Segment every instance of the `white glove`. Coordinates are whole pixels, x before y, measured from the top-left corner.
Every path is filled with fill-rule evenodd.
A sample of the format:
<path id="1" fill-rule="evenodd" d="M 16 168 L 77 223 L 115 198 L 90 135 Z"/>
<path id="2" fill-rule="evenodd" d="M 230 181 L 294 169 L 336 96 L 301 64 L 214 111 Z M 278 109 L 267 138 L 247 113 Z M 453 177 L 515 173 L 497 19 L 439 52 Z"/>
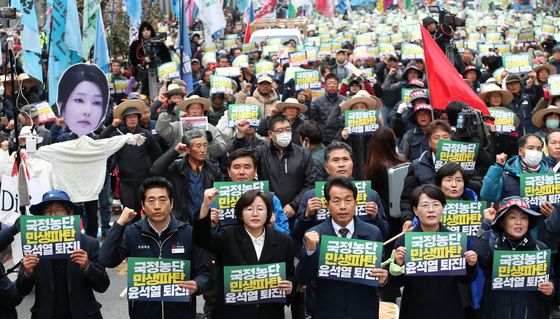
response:
<path id="1" fill-rule="evenodd" d="M 145 136 L 138 134 L 131 134 L 129 133 L 125 135 L 129 136 L 128 137 L 127 144 L 138 146 L 142 145 L 145 142 L 146 138 Z"/>
<path id="2" fill-rule="evenodd" d="M 398 105 L 397 112 L 397 113 L 402 115 L 406 110 L 407 108 L 407 103 L 403 102 L 402 102 Z"/>

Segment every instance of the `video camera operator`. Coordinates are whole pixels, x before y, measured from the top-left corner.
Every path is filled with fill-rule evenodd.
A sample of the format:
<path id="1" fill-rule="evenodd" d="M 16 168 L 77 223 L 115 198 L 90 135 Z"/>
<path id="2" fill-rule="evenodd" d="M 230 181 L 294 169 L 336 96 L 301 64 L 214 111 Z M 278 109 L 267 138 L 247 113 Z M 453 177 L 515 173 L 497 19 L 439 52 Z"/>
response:
<path id="1" fill-rule="evenodd" d="M 479 144 L 479 149 L 476 161 L 475 170 L 477 176 L 485 176 L 488 169 L 495 161 L 495 155 L 491 126 L 483 121 L 491 118 L 484 115 L 479 111 L 462 102 L 456 101 L 451 101 L 446 108 L 446 113 L 453 132 L 452 139 L 454 141 L 466 142 Z"/>
<path id="2" fill-rule="evenodd" d="M 453 41 L 453 37 L 454 33 L 458 27 L 465 27 L 465 20 L 460 18 L 446 10 L 438 7 L 439 6 L 430 6 L 429 9 L 431 13 L 439 13 L 438 22 L 430 17 L 424 18 L 422 22 L 424 26 L 429 32 L 444 53 L 460 74 L 463 74 L 464 66 L 461 57 Z"/>
<path id="3" fill-rule="evenodd" d="M 163 42 L 163 39 L 158 38 L 154 29 L 149 22 L 145 21 L 140 24 L 139 31 L 139 36 L 138 40 L 133 41 L 130 47 L 129 52 L 130 62 L 133 69 L 133 75 L 142 85 L 141 94 L 148 96 L 150 95 L 149 89 L 148 70 L 150 68 L 156 68 L 161 64 L 172 61 L 169 51 Z"/>

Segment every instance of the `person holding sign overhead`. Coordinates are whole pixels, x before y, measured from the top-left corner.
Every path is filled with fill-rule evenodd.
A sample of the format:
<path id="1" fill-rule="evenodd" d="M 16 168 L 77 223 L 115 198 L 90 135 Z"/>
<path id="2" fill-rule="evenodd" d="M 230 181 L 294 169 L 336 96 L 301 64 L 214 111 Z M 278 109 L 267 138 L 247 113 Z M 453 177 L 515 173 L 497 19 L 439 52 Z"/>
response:
<path id="1" fill-rule="evenodd" d="M 519 196 L 510 196 L 502 200 L 497 211 L 493 208 L 485 209 L 482 228 L 475 239 L 475 249 L 479 254 L 479 261 L 485 271 L 486 281 L 483 297 L 482 314 L 482 319 L 499 318 L 526 319 L 549 318 L 549 305 L 554 294 L 554 286 L 549 267 L 539 270 L 527 265 L 535 265 L 537 258 L 529 256 L 515 259 L 526 262 L 520 275 L 514 273 L 515 266 L 510 261 L 506 261 L 503 255 L 500 260 L 495 257 L 498 252 L 524 252 L 539 251 L 548 256 L 547 263 L 550 264 L 550 250 L 547 250 L 547 246 L 532 236 L 531 230 L 539 224 L 542 215 L 531 209 L 527 203 Z M 499 264 L 502 269 L 509 273 L 494 276 L 493 271 Z M 534 278 L 525 277 L 527 272 Z"/>
<path id="2" fill-rule="evenodd" d="M 140 187 L 140 194 L 145 217 L 135 223 L 130 224 L 139 213 L 125 206 L 118 219 L 113 225 L 102 247 L 99 259 L 101 264 L 111 268 L 117 267 L 126 257 L 160 258 L 190 260 L 189 280 L 177 282 L 178 287 L 188 289 L 188 295 L 194 297 L 181 302 L 151 301 L 128 301 L 129 316 L 133 319 L 143 318 L 148 319 L 174 319 L 183 318 L 194 319 L 196 315 L 196 296 L 202 293 L 208 288 L 209 276 L 206 253 L 192 242 L 192 227 L 174 217 L 171 211 L 174 204 L 173 187 L 169 181 L 161 177 L 153 177 L 145 180 Z"/>
<path id="3" fill-rule="evenodd" d="M 404 238 L 402 237 L 396 241 L 393 261 L 390 266 L 390 282 L 399 287 L 404 287 L 399 319 L 429 318 L 434 319 L 457 318 L 464 318 L 464 313 L 459 292 L 458 282 L 468 283 L 475 279 L 477 268 L 477 252 L 470 250 L 464 252 L 464 256 L 466 271 L 466 275 L 438 275 L 439 271 L 443 272 L 443 262 L 433 269 L 426 267 L 430 273 L 419 276 L 413 276 L 406 272 L 405 258 L 407 251 Z M 412 208 L 419 221 L 412 231 L 419 233 L 427 232 L 434 233 L 439 233 L 443 236 L 451 231 L 440 223 L 442 213 L 446 204 L 445 195 L 441 189 L 434 185 L 429 184 L 416 187 L 411 195 L 411 202 Z M 438 306 L 433 305 L 434 300 L 438 300 Z"/>
<path id="4" fill-rule="evenodd" d="M 285 265 L 285 276 L 276 282 L 267 280 L 269 291 L 282 292 L 288 295 L 292 293 L 294 277 L 294 260 L 292 243 L 289 237 L 267 226 L 273 213 L 273 208 L 270 196 L 259 190 L 248 190 L 240 197 L 235 206 L 235 213 L 238 224 L 234 226 L 225 227 L 217 234 L 212 234 L 211 230 L 210 207 L 215 200 L 219 192 L 216 188 L 211 188 L 204 191 L 204 198 L 198 218 L 194 222 L 193 238 L 195 243 L 201 247 L 216 255 L 219 269 L 218 276 L 218 294 L 212 317 L 216 319 L 227 318 L 265 318 L 269 319 L 284 318 L 284 302 L 258 302 L 265 298 L 265 290 L 255 293 L 259 296 L 253 300 L 256 304 L 236 300 L 230 304 L 229 297 L 225 294 L 224 287 L 233 293 L 232 285 L 227 285 L 224 281 L 224 268 L 230 266 L 255 266 L 278 263 Z M 242 285 L 239 289 L 243 292 Z"/>
<path id="5" fill-rule="evenodd" d="M 101 305 L 97 301 L 93 292 L 104 293 L 109 286 L 110 281 L 105 269 L 98 260 L 99 254 L 99 245 L 96 239 L 84 234 L 79 234 L 79 249 L 74 250 L 68 258 L 47 259 L 34 254 L 26 254 L 23 259 L 16 283 L 17 291 L 23 295 L 29 295 L 35 287 L 35 303 L 31 310 L 31 318 L 102 318 L 100 310 Z M 33 215 L 56 216 L 70 216 L 74 214 L 74 205 L 67 194 L 60 190 L 53 190 L 44 194 L 41 202 L 30 207 L 30 211 Z"/>
<path id="6" fill-rule="evenodd" d="M 321 319 L 348 318 L 378 318 L 379 312 L 379 287 L 347 281 L 331 280 L 318 277 L 320 248 L 320 243 L 322 235 L 382 242 L 382 234 L 378 227 L 364 222 L 354 215 L 357 203 L 357 188 L 348 177 L 330 177 L 325 186 L 325 196 L 327 200 L 330 216 L 322 223 L 312 228 L 305 233 L 303 245 L 297 270 L 298 281 L 307 285 L 309 299 L 312 303 L 309 308 L 313 318 Z M 377 268 L 366 274 L 371 277 L 378 277 L 379 286 L 384 286 L 387 282 L 388 275 L 387 270 Z"/>

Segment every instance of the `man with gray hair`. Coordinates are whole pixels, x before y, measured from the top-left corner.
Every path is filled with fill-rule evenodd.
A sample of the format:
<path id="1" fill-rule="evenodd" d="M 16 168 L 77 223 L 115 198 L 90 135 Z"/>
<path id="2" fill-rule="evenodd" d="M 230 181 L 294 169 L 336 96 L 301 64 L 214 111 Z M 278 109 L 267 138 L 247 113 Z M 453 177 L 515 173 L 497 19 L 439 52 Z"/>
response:
<path id="1" fill-rule="evenodd" d="M 205 189 L 212 188 L 215 181 L 222 181 L 223 177 L 218 165 L 206 159 L 208 144 L 205 132 L 199 129 L 193 129 L 183 134 L 182 143 L 178 143 L 175 147 L 169 150 L 153 163 L 150 172 L 151 176 L 164 176 L 172 183 L 174 190 L 173 198 L 175 199 L 172 211 L 176 218 L 187 223 L 192 223 L 193 218 L 196 218 L 203 200 L 203 194 Z"/>

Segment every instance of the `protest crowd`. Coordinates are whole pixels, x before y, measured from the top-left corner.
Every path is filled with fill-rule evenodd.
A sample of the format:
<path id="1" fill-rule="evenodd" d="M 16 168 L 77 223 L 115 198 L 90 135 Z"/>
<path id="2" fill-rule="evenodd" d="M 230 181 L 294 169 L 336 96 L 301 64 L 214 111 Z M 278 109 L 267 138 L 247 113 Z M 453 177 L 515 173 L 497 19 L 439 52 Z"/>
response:
<path id="1" fill-rule="evenodd" d="M 559 268 L 560 214 L 560 41 L 558 1 L 510 1 L 439 2 L 385 1 L 372 2 L 319 0 L 315 3 L 250 1 L 241 9 L 216 1 L 174 1 L 172 17 L 158 21 L 145 19 L 140 0 L 127 0 L 126 9 L 132 26 L 129 49 L 123 52 L 108 49 L 100 2 L 86 1 L 79 11 L 75 0 L 51 2 L 45 25 L 38 25 L 34 7 L 18 3 L 22 27 L 1 32 L 0 161 L 0 318 L 105 318 L 95 294 L 105 293 L 111 284 L 107 268 L 126 267 L 129 318 L 317 318 L 392 318 L 415 319 L 560 318 Z M 34 290 L 32 309 L 17 307 Z M 84 25 L 73 30 L 79 14 Z"/>

